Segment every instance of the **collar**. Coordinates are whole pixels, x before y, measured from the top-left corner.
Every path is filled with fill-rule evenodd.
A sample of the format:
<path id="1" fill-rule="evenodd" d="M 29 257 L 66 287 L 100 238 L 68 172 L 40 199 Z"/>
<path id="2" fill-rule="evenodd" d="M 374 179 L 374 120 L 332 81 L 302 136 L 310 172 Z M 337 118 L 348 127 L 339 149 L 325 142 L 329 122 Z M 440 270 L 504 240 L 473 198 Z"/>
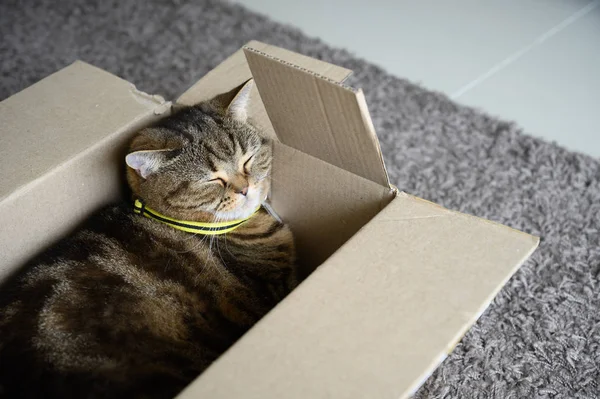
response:
<path id="1" fill-rule="evenodd" d="M 148 207 L 140 200 L 136 199 L 134 203 L 134 213 L 153 219 L 170 226 L 176 229 L 191 233 L 206 235 L 218 235 L 227 233 L 232 231 L 248 220 L 257 213 L 260 208 L 257 208 L 248 218 L 215 223 L 178 220 L 164 215 Z"/>

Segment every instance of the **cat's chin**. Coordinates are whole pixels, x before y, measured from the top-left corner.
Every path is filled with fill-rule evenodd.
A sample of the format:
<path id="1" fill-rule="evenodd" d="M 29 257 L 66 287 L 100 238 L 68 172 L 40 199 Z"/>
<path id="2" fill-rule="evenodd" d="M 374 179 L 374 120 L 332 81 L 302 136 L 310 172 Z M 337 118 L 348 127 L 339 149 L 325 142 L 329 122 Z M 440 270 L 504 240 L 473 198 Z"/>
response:
<path id="1" fill-rule="evenodd" d="M 257 209 L 262 203 L 259 198 L 247 200 L 244 204 L 232 210 L 228 211 L 220 212 L 216 212 L 215 215 L 218 220 L 225 221 L 232 220 L 245 219 L 251 216 Z"/>

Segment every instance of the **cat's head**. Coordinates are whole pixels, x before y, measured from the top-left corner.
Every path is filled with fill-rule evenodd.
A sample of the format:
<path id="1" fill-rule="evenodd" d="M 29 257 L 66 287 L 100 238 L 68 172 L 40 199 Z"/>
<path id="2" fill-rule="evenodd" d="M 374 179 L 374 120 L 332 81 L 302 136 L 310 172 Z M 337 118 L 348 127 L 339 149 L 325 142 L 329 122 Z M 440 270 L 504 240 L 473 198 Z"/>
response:
<path id="1" fill-rule="evenodd" d="M 165 119 L 155 126 L 141 130 L 132 141 L 130 152 L 126 157 L 128 182 L 135 195 L 145 201 L 148 206 L 168 216 L 178 219 L 201 221 L 230 220 L 248 217 L 265 200 L 269 191 L 272 154 L 271 141 L 261 136 L 247 121 L 247 110 L 252 80 L 241 87 L 211 100 L 180 111 Z"/>

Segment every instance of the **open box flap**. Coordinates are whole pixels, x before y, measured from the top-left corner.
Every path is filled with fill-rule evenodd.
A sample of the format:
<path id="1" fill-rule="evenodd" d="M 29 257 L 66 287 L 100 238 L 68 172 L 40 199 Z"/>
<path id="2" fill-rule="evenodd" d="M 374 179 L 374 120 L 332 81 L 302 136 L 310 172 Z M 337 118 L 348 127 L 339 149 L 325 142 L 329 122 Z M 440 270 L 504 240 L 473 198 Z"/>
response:
<path id="1" fill-rule="evenodd" d="M 504 284 L 538 245 L 538 238 L 489 221 L 447 210 L 435 204 L 401 193 L 282 302 L 245 335 L 181 394 L 180 398 L 334 398 L 404 398 L 412 394 L 448 354 L 485 309 Z"/>
<path id="2" fill-rule="evenodd" d="M 355 91 L 314 71 L 303 68 L 293 63 L 293 59 L 281 59 L 263 51 L 247 46 L 244 51 L 265 108 L 278 138 L 282 143 L 386 187 L 390 187 L 378 141 L 367 107 L 363 92 L 359 90 Z"/>
<path id="3" fill-rule="evenodd" d="M 238 50 L 208 73 L 177 99 L 176 103 L 183 105 L 193 105 L 199 102 L 210 99 L 218 95 L 229 91 L 251 78 L 252 74 L 245 57 L 243 50 Z M 275 57 L 287 60 L 302 68 L 313 71 L 335 82 L 343 82 L 353 71 L 274 46 L 257 41 L 249 41 L 247 46 Z M 268 117 L 255 85 L 251 93 L 250 108 L 248 114 L 252 123 L 265 134 L 273 139 L 277 140 L 273 127 Z"/>
<path id="4" fill-rule="evenodd" d="M 64 235 L 91 212 L 120 197 L 124 167 L 123 157 L 130 133 L 170 112 L 170 103 L 157 96 L 152 96 L 139 91 L 132 84 L 98 68 L 78 61 L 0 103 L 0 220 L 0 274 L 0 280 L 41 249 Z"/>

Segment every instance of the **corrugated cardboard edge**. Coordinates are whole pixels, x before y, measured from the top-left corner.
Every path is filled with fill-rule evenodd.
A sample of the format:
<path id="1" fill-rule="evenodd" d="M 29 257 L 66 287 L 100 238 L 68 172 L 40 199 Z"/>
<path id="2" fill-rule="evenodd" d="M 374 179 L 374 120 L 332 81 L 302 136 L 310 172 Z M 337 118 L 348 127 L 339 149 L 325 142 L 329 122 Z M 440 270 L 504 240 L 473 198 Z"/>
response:
<path id="1" fill-rule="evenodd" d="M 241 84 L 252 76 L 243 54 L 245 47 L 252 48 L 283 60 L 292 60 L 293 64 L 305 69 L 311 68 L 315 68 L 319 70 L 320 74 L 333 82 L 341 84 L 352 74 L 351 70 L 297 53 L 275 46 L 255 40 L 251 40 L 238 50 L 225 59 L 218 65 L 206 74 L 195 84 L 183 92 L 176 100 L 176 104 L 187 105 L 192 105 L 200 101 L 206 100 L 217 94 L 223 93 Z M 197 93 L 197 87 L 203 87 L 205 83 L 211 81 L 218 81 L 219 87 L 216 91 L 209 90 L 202 93 Z M 220 82 L 225 77 L 234 78 L 233 81 Z M 230 73 L 237 70 L 235 76 Z"/>
<path id="2" fill-rule="evenodd" d="M 326 76 L 325 73 L 318 73 L 299 65 L 297 56 L 301 54 L 290 52 L 283 53 L 287 59 L 293 59 L 293 62 L 285 59 L 278 56 L 274 55 L 272 51 L 274 47 L 273 45 L 268 48 L 259 49 L 259 47 L 264 47 L 257 44 L 261 43 L 253 41 L 243 46 L 242 48 L 245 52 L 247 51 L 259 54 L 271 60 L 282 64 L 315 77 L 319 79 L 324 80 L 332 84 L 346 89 L 355 93 L 358 90 L 344 83 L 347 77 L 344 77 L 343 80 L 336 79 Z M 349 70 L 348 77 L 352 71 Z M 329 64 L 333 67 L 336 66 Z"/>
<path id="3" fill-rule="evenodd" d="M 293 58 L 285 59 L 247 45 L 243 49 L 268 115 L 275 128 L 279 140 L 285 144 L 386 187 L 390 185 L 387 171 L 376 132 L 370 116 L 364 95 L 361 89 L 355 89 L 329 77 L 298 65 L 294 62 Z M 302 104 L 296 104 L 298 97 L 297 93 L 290 93 L 281 88 L 294 79 L 306 80 L 306 76 L 311 77 L 317 88 L 314 94 L 317 98 L 305 104 L 311 104 L 318 99 L 321 104 L 304 120 L 319 121 L 323 131 L 311 132 L 323 134 L 327 131 L 329 140 L 324 140 L 319 145 L 311 146 L 311 137 L 306 137 L 309 133 L 304 126 L 298 126 L 292 114 Z M 356 131 L 348 127 L 346 135 L 332 134 L 337 130 L 332 127 L 342 123 L 351 116 L 356 117 Z M 326 104 L 338 109 L 343 114 L 331 113 Z M 356 147 L 357 140 L 363 140 L 360 148 Z M 343 139 L 354 145 L 342 145 Z M 270 81 L 275 78 L 279 79 L 279 84 Z M 289 101 L 293 105 L 283 109 Z M 330 99 L 327 103 L 323 96 Z M 342 146 L 344 151 L 340 152 Z M 286 131 L 286 136 L 282 135 Z M 357 160 L 362 160 L 357 164 Z"/>

